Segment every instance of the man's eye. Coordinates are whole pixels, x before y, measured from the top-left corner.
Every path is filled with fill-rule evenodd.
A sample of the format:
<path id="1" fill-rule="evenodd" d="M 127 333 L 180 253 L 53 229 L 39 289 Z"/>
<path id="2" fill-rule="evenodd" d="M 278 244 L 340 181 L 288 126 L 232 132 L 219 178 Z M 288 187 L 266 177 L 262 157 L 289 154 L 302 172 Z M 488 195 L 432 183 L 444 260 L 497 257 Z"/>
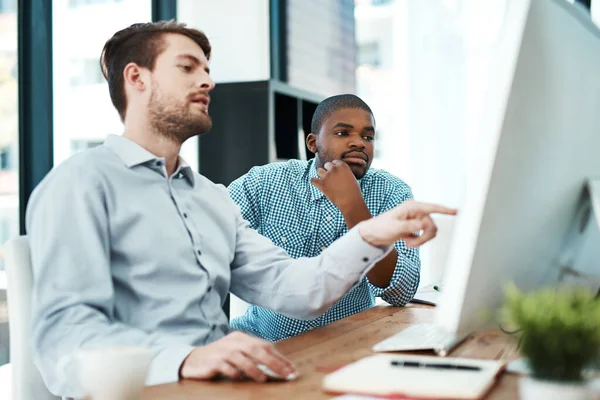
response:
<path id="1" fill-rule="evenodd" d="M 363 136 L 363 138 L 367 141 L 372 142 L 374 139 L 374 137 L 372 136 Z"/>
<path id="2" fill-rule="evenodd" d="M 335 135 L 339 136 L 343 136 L 347 135 L 347 132 L 343 131 L 338 131 L 340 132 L 335 132 Z"/>
<path id="3" fill-rule="evenodd" d="M 180 67 L 183 71 L 187 72 L 191 72 L 192 68 L 190 65 L 180 65 Z"/>

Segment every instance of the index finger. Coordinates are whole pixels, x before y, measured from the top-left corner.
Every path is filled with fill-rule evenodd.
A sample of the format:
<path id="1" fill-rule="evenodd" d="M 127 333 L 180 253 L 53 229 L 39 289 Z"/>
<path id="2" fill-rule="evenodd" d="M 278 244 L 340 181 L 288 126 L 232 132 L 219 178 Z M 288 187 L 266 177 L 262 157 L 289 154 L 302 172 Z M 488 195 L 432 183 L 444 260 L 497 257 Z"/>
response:
<path id="1" fill-rule="evenodd" d="M 413 202 L 409 204 L 411 211 L 420 213 L 425 214 L 437 214 L 456 215 L 458 211 L 454 208 L 450 208 L 436 204 L 422 203 L 417 202 Z"/>

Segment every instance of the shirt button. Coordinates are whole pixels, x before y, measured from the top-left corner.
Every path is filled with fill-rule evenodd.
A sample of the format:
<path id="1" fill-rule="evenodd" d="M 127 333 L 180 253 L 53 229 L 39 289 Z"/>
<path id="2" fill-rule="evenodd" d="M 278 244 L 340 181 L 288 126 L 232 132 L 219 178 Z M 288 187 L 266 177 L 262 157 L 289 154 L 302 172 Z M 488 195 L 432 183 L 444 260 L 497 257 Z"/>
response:
<path id="1" fill-rule="evenodd" d="M 197 254 L 200 255 L 202 254 L 201 250 L 197 250 Z"/>
<path id="2" fill-rule="evenodd" d="M 325 251 L 327 247 L 326 246 L 322 246 L 321 249 L 323 251 Z"/>
<path id="3" fill-rule="evenodd" d="M 162 161 L 158 160 L 157 160 L 155 164 L 156 166 L 161 167 L 162 165 Z"/>
<path id="4" fill-rule="evenodd" d="M 183 213 L 183 217 L 186 218 L 188 217 L 186 213 Z"/>
<path id="5" fill-rule="evenodd" d="M 332 217 L 328 216 L 326 218 L 327 221 L 331 221 L 332 219 Z"/>
<path id="6" fill-rule="evenodd" d="M 211 292 L 212 288 L 212 286 L 208 286 L 207 291 L 207 292 Z"/>
<path id="7" fill-rule="evenodd" d="M 281 240 L 284 244 L 286 242 L 286 238 L 285 237 L 281 237 Z"/>
<path id="8" fill-rule="evenodd" d="M 211 328 L 210 326 L 211 331 L 214 331 L 216 328 L 217 327 L 216 324 L 211 324 Z"/>
<path id="9" fill-rule="evenodd" d="M 365 257 L 361 260 L 366 263 L 367 262 L 370 260 L 366 257 Z"/>

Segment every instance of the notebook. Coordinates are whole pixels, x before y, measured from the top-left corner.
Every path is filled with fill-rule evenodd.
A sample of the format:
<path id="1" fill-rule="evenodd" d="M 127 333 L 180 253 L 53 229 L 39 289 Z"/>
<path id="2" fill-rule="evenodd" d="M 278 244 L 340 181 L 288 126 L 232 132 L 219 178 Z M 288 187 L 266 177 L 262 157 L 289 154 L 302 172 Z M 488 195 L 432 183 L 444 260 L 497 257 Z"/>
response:
<path id="1" fill-rule="evenodd" d="M 438 304 L 442 294 L 441 292 L 434 289 L 433 286 L 435 285 L 425 285 L 427 286 L 420 287 L 417 291 L 414 297 L 411 301 L 412 303 L 423 304 L 434 306 Z"/>
<path id="2" fill-rule="evenodd" d="M 341 394 L 346 393 L 353 394 L 396 397 L 405 396 L 409 398 L 462 399 L 468 400 L 484 398 L 492 388 L 498 375 L 505 368 L 505 363 L 501 361 L 489 360 L 478 360 L 461 358 L 387 354 L 378 354 L 361 359 L 325 376 L 322 382 L 322 389 L 329 393 Z M 449 369 L 458 366 L 463 369 Z M 477 368 L 478 371 L 464 368 Z"/>

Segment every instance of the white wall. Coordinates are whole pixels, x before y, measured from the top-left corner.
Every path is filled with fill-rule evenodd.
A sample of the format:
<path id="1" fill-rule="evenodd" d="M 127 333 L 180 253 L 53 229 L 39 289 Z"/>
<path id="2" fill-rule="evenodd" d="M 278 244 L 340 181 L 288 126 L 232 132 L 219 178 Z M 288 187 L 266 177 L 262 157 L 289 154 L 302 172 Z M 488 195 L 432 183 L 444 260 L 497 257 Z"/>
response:
<path id="1" fill-rule="evenodd" d="M 371 108 L 375 116 L 377 133 L 376 150 L 380 157 L 376 157 L 372 167 L 386 170 L 411 184 L 413 181 L 410 168 L 408 103 L 409 99 L 408 44 L 406 38 L 408 33 L 407 8 L 404 2 L 397 2 L 389 5 L 366 9 L 359 6 L 356 10 L 356 22 L 357 43 L 361 44 L 377 42 L 379 46 L 381 63 L 379 67 L 359 66 L 356 72 L 357 84 L 357 93 Z"/>
<path id="2" fill-rule="evenodd" d="M 269 0 L 178 0 L 178 20 L 204 32 L 211 42 L 213 49 L 211 59 L 211 74 L 216 82 L 254 81 L 270 79 L 269 18 Z"/>
<path id="3" fill-rule="evenodd" d="M 351 93 L 355 91 L 355 29 L 353 12 L 354 6 L 351 0 L 326 1 L 322 0 L 287 0 L 287 18 L 286 37 L 288 49 L 287 56 L 288 85 L 307 90 L 324 98 L 341 93 Z"/>
<path id="4" fill-rule="evenodd" d="M 465 57 L 462 39 L 455 27 L 455 18 L 438 2 L 422 2 L 408 1 L 409 36 L 409 122 L 411 148 L 410 152 L 413 186 L 422 201 L 433 201 L 455 206 L 460 204 L 464 177 L 465 139 L 465 119 L 466 89 Z"/>
<path id="5" fill-rule="evenodd" d="M 70 8 L 67 0 L 55 0 L 52 5 L 53 17 L 53 51 L 54 139 L 54 161 L 56 166 L 71 155 L 71 139 L 103 140 L 107 134 L 121 134 L 123 129 L 120 119 L 110 100 L 107 84 L 103 82 L 98 84 L 73 87 L 70 83 L 72 59 L 83 59 L 98 60 L 105 43 L 114 33 L 136 22 L 148 22 L 151 18 L 151 7 L 149 2 L 140 2 L 136 0 L 126 0 L 116 3 L 107 3 Z"/>

